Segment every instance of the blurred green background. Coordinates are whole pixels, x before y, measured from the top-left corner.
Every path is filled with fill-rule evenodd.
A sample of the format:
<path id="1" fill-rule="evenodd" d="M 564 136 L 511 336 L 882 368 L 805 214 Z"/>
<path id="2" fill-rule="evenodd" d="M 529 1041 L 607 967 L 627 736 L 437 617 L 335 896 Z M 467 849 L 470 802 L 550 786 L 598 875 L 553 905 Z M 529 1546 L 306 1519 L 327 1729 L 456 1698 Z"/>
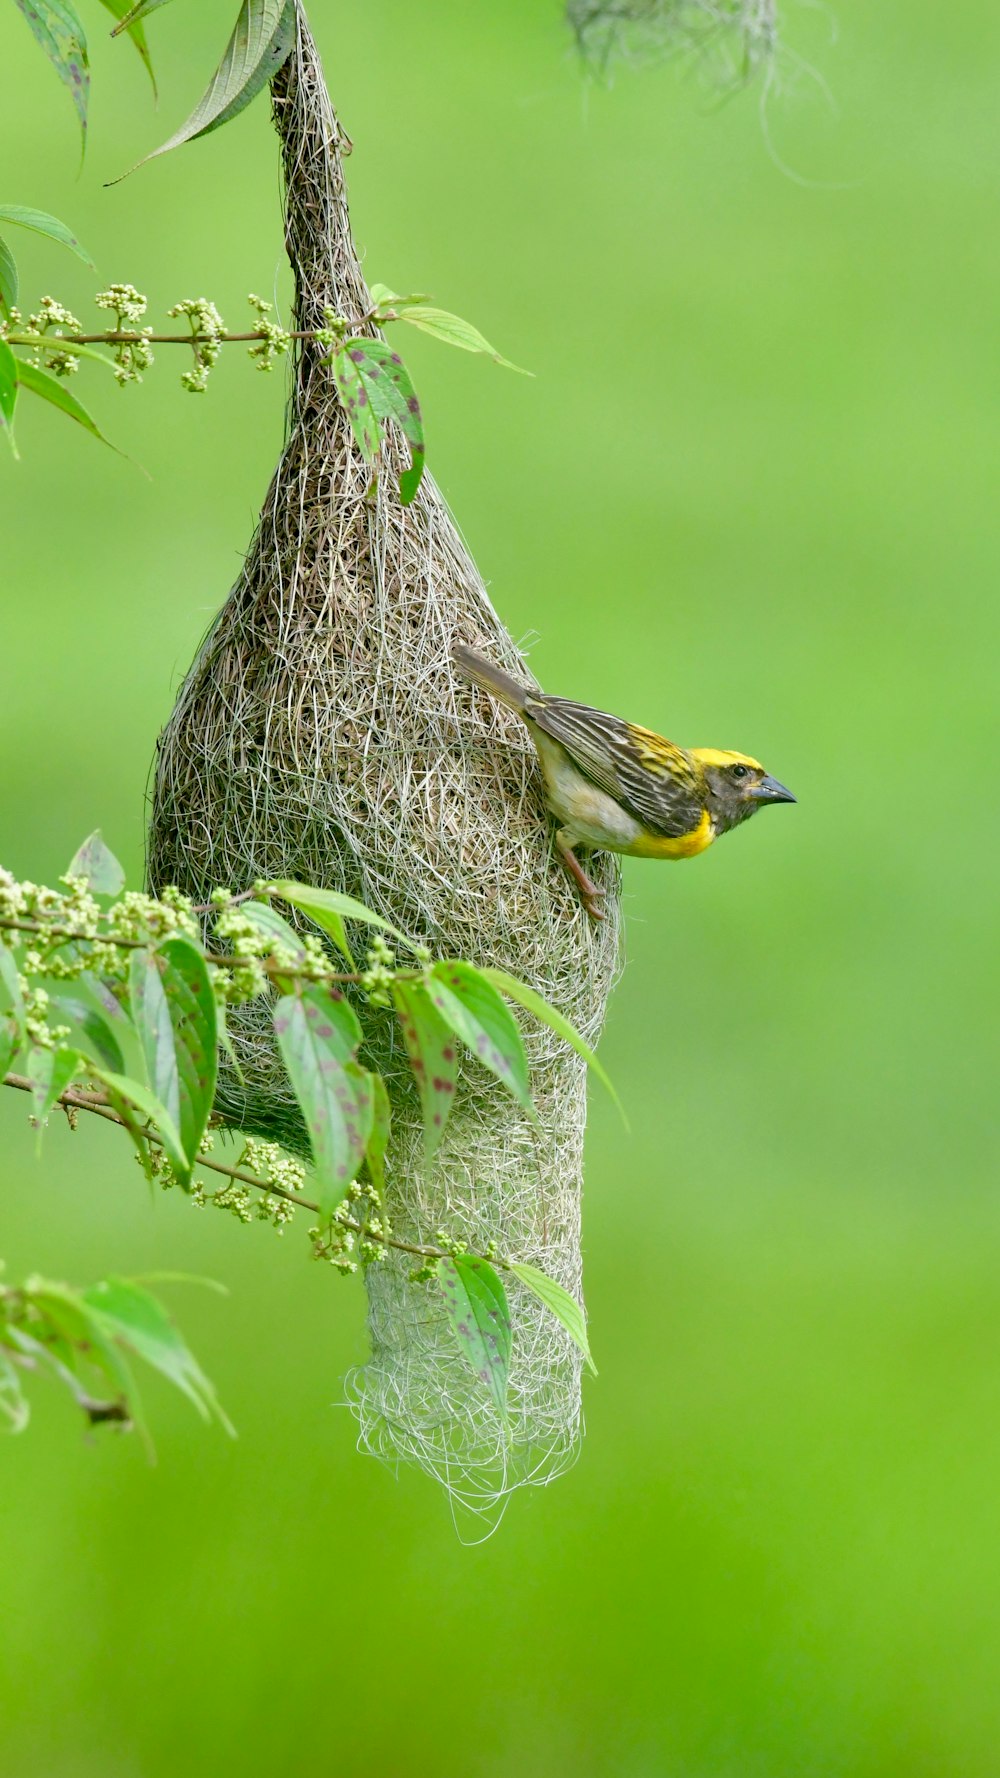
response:
<path id="1" fill-rule="evenodd" d="M 592 1106 L 585 1222 L 588 1300 L 600 1379 L 586 1384 L 587 1437 L 579 1466 L 551 1489 L 518 1497 L 492 1541 L 464 1549 L 432 1484 L 357 1456 L 338 1381 L 365 1346 L 362 1289 L 307 1263 L 304 1240 L 148 1198 L 131 1161 L 105 1130 L 52 1128 L 40 1165 L 15 1095 L 2 1102 L 3 1252 L 12 1276 L 34 1267 L 84 1283 L 105 1270 L 187 1269 L 224 1279 L 231 1298 L 176 1291 L 173 1302 L 241 1433 L 232 1444 L 150 1382 L 158 1466 L 126 1439 L 85 1442 L 71 1408 L 39 1386 L 29 1434 L 2 1442 L 3 1767 L 21 1778 L 140 1778 L 217 1772 L 701 1778 L 996 1778 L 1000 1737 L 1000 1204 L 995 1163 L 997 554 L 1000 16 L 974 1 L 842 0 L 831 15 L 789 3 L 786 37 L 831 89 L 788 62 L 783 94 L 746 93 L 720 108 L 674 67 L 589 86 L 568 51 L 557 4 L 312 0 L 332 91 L 357 147 L 349 165 L 356 231 L 373 278 L 434 293 L 538 375 L 530 382 L 414 335 L 406 345 L 427 414 L 431 460 L 515 637 L 538 636 L 532 660 L 545 684 L 695 742 L 759 754 L 801 797 L 682 870 L 627 861 L 628 960 L 602 1052 L 632 1111 L 630 1138 L 600 1096 Z M 20 465 L 1 464 L 0 858 L 20 874 L 51 881 L 96 823 L 139 879 L 147 766 L 180 676 L 234 576 L 280 443 L 284 386 L 229 353 L 203 400 L 185 395 L 167 351 L 141 391 L 76 385 L 151 481 L 36 404 L 23 403 Z M 150 21 L 163 96 L 155 117 L 141 65 L 93 4 L 95 82 L 89 162 L 79 180 L 72 109 L 14 9 L 0 19 L 1 195 L 64 215 L 97 258 L 101 282 L 127 278 L 149 293 L 157 319 L 179 297 L 207 294 L 235 328 L 249 289 L 285 296 L 276 158 L 265 106 L 109 190 L 102 187 L 186 116 L 228 32 L 233 0 L 202 0 Z M 44 242 L 17 238 L 26 296 L 52 291 L 93 321 L 91 274 Z"/>

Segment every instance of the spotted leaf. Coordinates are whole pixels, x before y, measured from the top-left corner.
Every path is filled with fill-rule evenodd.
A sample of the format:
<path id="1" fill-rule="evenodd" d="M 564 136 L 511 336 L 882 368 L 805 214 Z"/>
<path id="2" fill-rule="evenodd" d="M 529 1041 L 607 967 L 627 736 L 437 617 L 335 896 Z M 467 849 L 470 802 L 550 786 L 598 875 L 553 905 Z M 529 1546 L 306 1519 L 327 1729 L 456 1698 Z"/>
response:
<path id="1" fill-rule="evenodd" d="M 374 1121 L 374 1093 L 370 1076 L 352 1060 L 357 1022 L 351 1008 L 318 987 L 297 994 L 284 995 L 278 1000 L 273 1014 L 275 1032 L 284 1063 L 307 1125 L 321 1206 L 328 1215 L 340 1202 L 364 1160 Z"/>
<path id="2" fill-rule="evenodd" d="M 527 1063 L 520 1031 L 510 1011 L 498 992 L 473 965 L 461 962 L 438 962 L 427 980 L 427 990 L 436 1010 L 477 1059 L 493 1072 L 527 1111 L 533 1111 Z"/>
<path id="3" fill-rule="evenodd" d="M 421 408 L 410 375 L 400 355 L 383 340 L 348 340 L 343 348 L 356 367 L 372 408 L 378 419 L 396 421 L 410 445 L 411 465 L 400 477 L 400 498 L 404 506 L 414 499 L 422 477 L 426 456 Z"/>
<path id="4" fill-rule="evenodd" d="M 511 1323 L 504 1285 L 494 1268 L 484 1259 L 462 1256 L 458 1258 L 443 1258 L 438 1263 L 438 1278 L 450 1319 L 463 1352 L 502 1416 L 506 1416 L 506 1402 L 511 1350 Z"/>
<path id="5" fill-rule="evenodd" d="M 454 1101 L 458 1068 L 457 1045 L 454 1031 L 436 1009 L 426 986 L 420 981 L 397 981 L 393 988 L 393 997 L 410 1063 L 420 1092 L 424 1123 L 426 1159 L 431 1159 L 439 1144 Z"/>
<path id="6" fill-rule="evenodd" d="M 366 464 L 373 464 L 378 454 L 381 436 L 378 421 L 359 364 L 350 348 L 353 343 L 344 341 L 335 351 L 332 359 L 335 381 L 354 436 Z"/>
<path id="7" fill-rule="evenodd" d="M 84 29 L 71 0 L 14 0 L 26 19 L 33 34 L 47 55 L 59 77 L 70 91 L 80 124 L 83 143 L 86 143 L 87 115 L 90 80 L 87 44 Z"/>
<path id="8" fill-rule="evenodd" d="M 140 1037 L 151 1089 L 167 1111 L 179 1135 L 183 1164 L 179 1170 L 180 1184 L 188 1187 L 214 1099 L 218 1054 L 218 1024 L 215 999 L 204 958 L 192 940 L 176 935 L 152 951 L 133 952 L 130 977 L 132 1016 Z"/>

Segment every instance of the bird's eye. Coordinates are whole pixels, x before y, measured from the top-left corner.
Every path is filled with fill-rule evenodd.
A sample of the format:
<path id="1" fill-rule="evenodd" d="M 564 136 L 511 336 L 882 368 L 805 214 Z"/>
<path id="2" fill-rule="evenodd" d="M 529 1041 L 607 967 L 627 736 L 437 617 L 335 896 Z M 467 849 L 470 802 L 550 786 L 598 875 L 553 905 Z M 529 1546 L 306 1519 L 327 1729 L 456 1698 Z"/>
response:
<path id="1" fill-rule="evenodd" d="M 742 764 L 735 764 L 730 768 L 732 777 L 737 780 L 741 780 L 746 779 L 749 775 L 749 768 Z"/>

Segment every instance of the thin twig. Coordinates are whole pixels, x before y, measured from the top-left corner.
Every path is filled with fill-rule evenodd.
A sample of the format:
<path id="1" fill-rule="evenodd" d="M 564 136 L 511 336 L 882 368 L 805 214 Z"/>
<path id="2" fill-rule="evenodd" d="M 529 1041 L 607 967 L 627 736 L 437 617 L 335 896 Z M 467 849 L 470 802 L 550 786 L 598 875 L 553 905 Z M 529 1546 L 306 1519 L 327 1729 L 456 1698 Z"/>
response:
<path id="1" fill-rule="evenodd" d="M 275 1196 L 321 1217 L 325 1214 L 318 1203 L 256 1176 L 244 1169 L 228 1165 L 205 1156 L 198 1156 L 196 1164 L 198 1168 L 211 1171 Z M 447 1250 L 437 1246 L 409 1243 L 383 1233 L 377 1233 L 366 1224 L 348 1216 L 334 1216 L 335 1226 L 419 1258 L 436 1259 L 448 1257 Z M 53 1105 L 88 1112 L 127 1130 L 125 1121 L 112 1110 L 103 1097 L 69 1088 L 61 1094 Z M 33 1092 L 33 1083 L 26 1077 L 11 1073 L 4 1077 L 2 1085 L 29 1093 Z M 164 1143 L 156 1131 L 144 1126 L 140 1132 L 144 1139 L 162 1149 Z"/>

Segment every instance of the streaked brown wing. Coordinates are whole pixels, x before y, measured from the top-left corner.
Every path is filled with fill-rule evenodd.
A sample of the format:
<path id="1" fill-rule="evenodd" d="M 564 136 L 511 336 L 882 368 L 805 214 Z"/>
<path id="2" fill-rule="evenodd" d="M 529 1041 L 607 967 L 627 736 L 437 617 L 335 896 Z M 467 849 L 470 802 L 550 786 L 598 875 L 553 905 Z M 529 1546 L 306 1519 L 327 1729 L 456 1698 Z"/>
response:
<path id="1" fill-rule="evenodd" d="M 582 772 L 623 807 L 651 833 L 671 837 L 690 832 L 701 818 L 702 808 L 691 764 L 684 752 L 654 732 L 632 726 L 617 717 L 559 697 L 529 697 L 524 714 L 563 746 Z"/>

